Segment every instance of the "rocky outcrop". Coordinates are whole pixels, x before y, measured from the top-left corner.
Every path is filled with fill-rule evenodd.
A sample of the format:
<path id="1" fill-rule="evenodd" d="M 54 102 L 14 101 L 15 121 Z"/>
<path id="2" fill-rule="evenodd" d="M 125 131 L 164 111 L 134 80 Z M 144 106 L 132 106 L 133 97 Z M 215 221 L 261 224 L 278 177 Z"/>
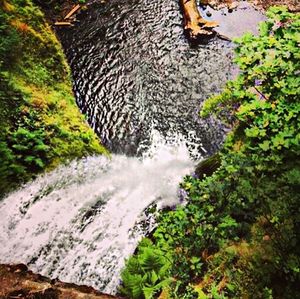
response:
<path id="1" fill-rule="evenodd" d="M 50 279 L 42 275 L 36 274 L 29 270 L 26 265 L 22 264 L 12 265 L 8 265 L 0 264 L 0 298 L 3 299 L 23 298 L 34 299 L 97 299 L 105 299 L 122 298 L 104 294 L 88 286 L 79 286 L 75 284 L 62 282 L 56 279 Z"/>

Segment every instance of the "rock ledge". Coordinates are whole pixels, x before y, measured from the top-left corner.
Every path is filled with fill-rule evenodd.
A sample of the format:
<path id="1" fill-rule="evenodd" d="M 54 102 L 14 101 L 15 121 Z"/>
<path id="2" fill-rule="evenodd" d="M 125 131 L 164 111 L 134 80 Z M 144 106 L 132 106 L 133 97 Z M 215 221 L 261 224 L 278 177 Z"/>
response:
<path id="1" fill-rule="evenodd" d="M 3 299 L 23 298 L 38 299 L 75 299 L 79 298 L 84 299 L 110 299 L 117 298 L 121 299 L 122 298 L 104 294 L 88 286 L 79 286 L 75 284 L 62 282 L 56 279 L 50 279 L 44 276 L 34 273 L 28 269 L 26 265 L 22 264 L 10 265 L 0 264 L 0 298 Z"/>

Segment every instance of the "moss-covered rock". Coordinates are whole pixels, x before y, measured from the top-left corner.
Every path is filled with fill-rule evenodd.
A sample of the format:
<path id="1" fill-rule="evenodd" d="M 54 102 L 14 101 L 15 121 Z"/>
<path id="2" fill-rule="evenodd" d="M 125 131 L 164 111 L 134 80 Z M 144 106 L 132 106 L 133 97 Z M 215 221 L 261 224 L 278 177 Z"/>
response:
<path id="1" fill-rule="evenodd" d="M 45 21 L 43 13 L 31 0 L 0 0 L 0 124 L 1 128 L 0 135 L 0 195 L 10 190 L 19 184 L 32 178 L 41 171 L 51 169 L 59 164 L 75 158 L 90 154 L 106 153 L 95 134 L 88 126 L 77 107 L 72 94 L 69 68 L 66 62 L 61 46 L 51 28 Z"/>
<path id="2" fill-rule="evenodd" d="M 195 173 L 199 179 L 203 179 L 206 176 L 211 176 L 220 166 L 221 165 L 221 161 L 219 153 L 217 153 L 212 156 L 205 159 L 198 163 L 197 167 L 196 165 Z"/>

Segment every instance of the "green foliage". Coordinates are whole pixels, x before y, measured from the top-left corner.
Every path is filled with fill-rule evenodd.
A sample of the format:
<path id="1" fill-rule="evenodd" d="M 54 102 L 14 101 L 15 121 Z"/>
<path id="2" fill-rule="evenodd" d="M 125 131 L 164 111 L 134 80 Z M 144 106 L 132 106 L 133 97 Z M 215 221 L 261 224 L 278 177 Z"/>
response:
<path id="1" fill-rule="evenodd" d="M 190 176 L 186 177 L 181 187 L 185 189 L 189 198 L 187 205 L 161 215 L 158 226 L 154 234 L 154 247 L 169 253 L 172 261 L 171 275 L 176 281 L 176 286 L 172 290 L 169 298 L 299 298 L 298 286 L 300 285 L 300 257 L 299 253 L 300 239 L 300 142 L 300 106 L 299 102 L 300 80 L 299 39 L 300 19 L 299 14 L 291 14 L 283 7 L 271 8 L 268 14 L 269 20 L 261 25 L 259 37 L 247 34 L 237 41 L 236 60 L 241 72 L 237 79 L 228 83 L 223 93 L 207 100 L 202 107 L 201 116 L 205 116 L 212 112 L 222 117 L 232 128 L 219 155 L 220 164 L 213 174 L 203 175 L 198 179 Z"/>
<path id="2" fill-rule="evenodd" d="M 122 273 L 123 286 L 121 289 L 122 293 L 132 299 L 140 299 L 144 298 L 149 299 L 153 298 L 162 288 L 168 286 L 171 282 L 169 275 L 170 261 L 163 251 L 153 247 L 152 242 L 148 239 L 143 239 L 139 244 L 137 256 L 130 257 L 126 264 L 126 269 Z"/>
<path id="3" fill-rule="evenodd" d="M 225 109 L 234 114 L 241 103 L 248 103 L 259 99 L 262 101 L 266 100 L 270 103 L 283 100 L 297 101 L 299 94 L 299 87 L 300 83 L 299 72 L 299 58 L 298 44 L 300 37 L 299 29 L 300 25 L 299 20 L 299 14 L 290 14 L 285 7 L 276 7 L 269 10 L 267 14 L 269 20 L 260 24 L 260 33 L 258 37 L 248 33 L 241 38 L 236 40 L 237 45 L 235 62 L 237 63 L 242 72 L 235 81 L 228 83 L 224 92 L 220 95 L 213 97 L 206 101 L 201 112 L 201 116 L 207 116 L 212 110 L 216 114 Z"/>
<path id="4" fill-rule="evenodd" d="M 45 22 L 42 12 L 29 0 L 1 0 L 0 5 L 0 123 L 1 128 L 0 135 L 0 198 L 6 192 L 29 180 L 41 171 L 54 168 L 57 164 L 92 153 L 104 153 L 105 151 L 92 131 L 85 122 L 76 105 L 71 91 L 69 70 L 61 48 L 54 34 Z"/>
<path id="5" fill-rule="evenodd" d="M 8 24 L 8 20 L 10 19 L 9 15 L 2 10 L 0 8 L 0 37 L 1 35 L 0 44 L 0 67 L 3 65 L 7 65 L 9 62 L 10 64 L 13 62 L 17 59 L 18 51 L 18 46 L 21 42 L 20 37 L 17 32 L 15 28 L 13 28 Z"/>

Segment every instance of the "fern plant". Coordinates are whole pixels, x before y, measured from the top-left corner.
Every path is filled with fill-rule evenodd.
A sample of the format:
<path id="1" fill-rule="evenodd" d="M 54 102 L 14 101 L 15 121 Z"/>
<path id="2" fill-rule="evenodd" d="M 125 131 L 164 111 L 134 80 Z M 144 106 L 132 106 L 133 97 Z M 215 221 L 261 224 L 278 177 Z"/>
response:
<path id="1" fill-rule="evenodd" d="M 121 274 L 123 284 L 120 290 L 121 293 L 133 299 L 150 299 L 155 297 L 153 296 L 170 284 L 172 280 L 169 276 L 169 272 L 171 264 L 169 257 L 165 253 L 154 247 L 150 239 L 145 238 L 140 243 L 138 249 L 138 254 L 129 258 L 126 263 L 126 267 Z"/>

